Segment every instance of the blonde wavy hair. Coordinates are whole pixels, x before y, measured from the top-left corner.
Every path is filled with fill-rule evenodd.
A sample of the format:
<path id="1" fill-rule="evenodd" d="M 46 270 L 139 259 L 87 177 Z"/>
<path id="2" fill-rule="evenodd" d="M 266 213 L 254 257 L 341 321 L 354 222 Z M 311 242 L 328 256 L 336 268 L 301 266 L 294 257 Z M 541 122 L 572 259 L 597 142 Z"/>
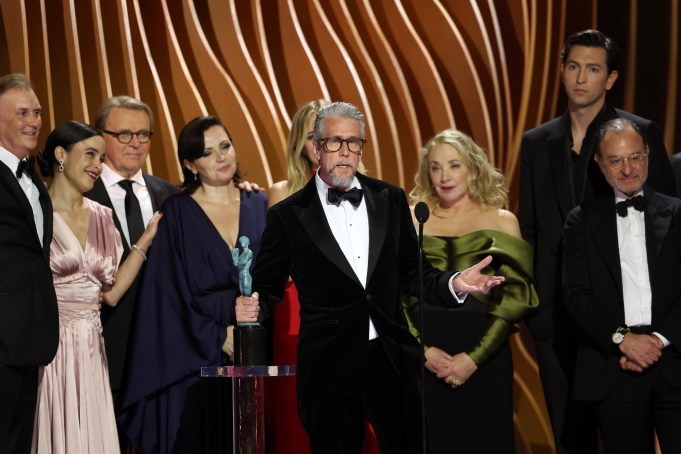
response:
<path id="1" fill-rule="evenodd" d="M 425 202 L 431 210 L 436 210 L 439 200 L 430 178 L 429 153 L 436 145 L 445 144 L 452 146 L 458 151 L 462 162 L 468 170 L 468 195 L 474 202 L 492 209 L 507 208 L 508 204 L 508 190 L 504 185 L 504 176 L 489 163 L 486 153 L 475 143 L 471 137 L 459 131 L 451 129 L 447 129 L 432 137 L 420 152 L 419 166 L 414 179 L 416 185 L 410 193 L 411 204 L 415 204 L 421 201 Z"/>
<path id="2" fill-rule="evenodd" d="M 298 110 L 293 117 L 290 132 L 288 138 L 286 150 L 286 154 L 288 178 L 288 190 L 290 195 L 303 188 L 309 180 L 313 169 L 313 164 L 303 153 L 308 134 L 307 125 L 311 116 L 316 114 L 322 107 L 329 104 L 325 99 L 318 99 L 307 103 Z"/>

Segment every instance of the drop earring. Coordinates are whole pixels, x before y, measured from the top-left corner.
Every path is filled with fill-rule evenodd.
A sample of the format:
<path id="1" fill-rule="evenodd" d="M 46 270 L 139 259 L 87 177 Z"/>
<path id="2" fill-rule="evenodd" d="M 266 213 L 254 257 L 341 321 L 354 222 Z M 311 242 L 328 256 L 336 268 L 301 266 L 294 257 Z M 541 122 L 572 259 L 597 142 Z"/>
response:
<path id="1" fill-rule="evenodd" d="M 195 169 L 193 172 L 195 182 L 196 181 L 198 180 L 197 172 Z"/>
<path id="2" fill-rule="evenodd" d="M 60 160 L 59 163 L 58 170 L 60 173 L 64 171 L 63 160 Z"/>

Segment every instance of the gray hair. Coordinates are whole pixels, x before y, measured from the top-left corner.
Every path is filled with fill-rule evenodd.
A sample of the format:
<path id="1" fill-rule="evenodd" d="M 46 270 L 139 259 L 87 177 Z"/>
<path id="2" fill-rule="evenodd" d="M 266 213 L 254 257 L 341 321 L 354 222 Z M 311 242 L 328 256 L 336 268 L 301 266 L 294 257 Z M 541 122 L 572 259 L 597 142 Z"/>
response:
<path id="1" fill-rule="evenodd" d="M 149 106 L 142 101 L 132 97 L 123 95 L 122 95 L 109 98 L 102 104 L 97 113 L 94 125 L 96 129 L 104 130 L 109 115 L 112 109 L 116 107 L 126 109 L 141 111 L 145 112 L 149 116 L 151 130 L 153 131 L 154 121 L 153 114 Z"/>
<path id="2" fill-rule="evenodd" d="M 610 120 L 601 125 L 596 134 L 597 142 L 597 151 L 600 155 L 600 146 L 605 137 L 609 133 L 620 134 L 628 130 L 632 130 L 639 136 L 640 136 L 645 146 L 648 145 L 638 125 L 629 119 L 618 117 Z"/>
<path id="3" fill-rule="evenodd" d="M 31 91 L 33 90 L 33 86 L 29 78 L 24 74 L 18 73 L 14 73 L 0 77 L 0 96 L 9 90 L 16 88 Z"/>
<path id="4" fill-rule="evenodd" d="M 318 112 L 315 120 L 313 137 L 315 141 L 321 140 L 324 127 L 325 119 L 332 117 L 343 118 L 355 120 L 359 122 L 361 134 L 360 138 L 364 139 L 365 133 L 365 129 L 364 116 L 360 110 L 355 105 L 345 102 L 336 102 L 321 108 Z"/>

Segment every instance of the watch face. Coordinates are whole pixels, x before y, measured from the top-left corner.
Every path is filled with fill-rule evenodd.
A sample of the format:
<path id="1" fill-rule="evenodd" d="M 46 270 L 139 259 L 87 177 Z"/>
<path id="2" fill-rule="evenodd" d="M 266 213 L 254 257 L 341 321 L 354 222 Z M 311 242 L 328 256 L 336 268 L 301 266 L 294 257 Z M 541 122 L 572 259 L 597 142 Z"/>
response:
<path id="1" fill-rule="evenodd" d="M 617 332 L 612 335 L 612 340 L 614 344 L 621 344 L 624 338 L 624 334 L 620 332 Z"/>

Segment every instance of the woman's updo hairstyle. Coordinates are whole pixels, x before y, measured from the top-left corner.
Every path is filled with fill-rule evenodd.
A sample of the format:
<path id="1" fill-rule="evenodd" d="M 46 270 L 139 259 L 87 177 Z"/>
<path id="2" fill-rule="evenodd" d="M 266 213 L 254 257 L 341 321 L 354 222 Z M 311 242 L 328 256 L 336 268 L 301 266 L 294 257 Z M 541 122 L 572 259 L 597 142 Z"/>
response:
<path id="1" fill-rule="evenodd" d="M 45 177 L 50 177 L 54 175 L 57 164 L 55 154 L 56 147 L 61 147 L 68 152 L 77 143 L 95 136 L 102 136 L 102 132 L 84 123 L 76 121 L 68 121 L 57 126 L 47 137 L 44 149 L 38 153 L 37 158 L 41 174 Z"/>

